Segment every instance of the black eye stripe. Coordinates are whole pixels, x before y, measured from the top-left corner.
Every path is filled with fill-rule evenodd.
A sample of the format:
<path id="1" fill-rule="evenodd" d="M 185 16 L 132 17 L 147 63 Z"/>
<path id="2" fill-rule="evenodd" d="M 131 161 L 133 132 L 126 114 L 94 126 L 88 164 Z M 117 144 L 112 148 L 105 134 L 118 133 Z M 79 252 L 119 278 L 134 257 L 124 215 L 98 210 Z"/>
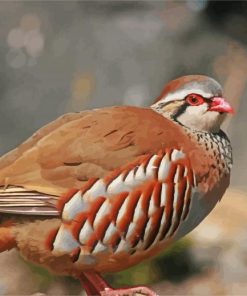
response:
<path id="1" fill-rule="evenodd" d="M 184 104 L 181 105 L 173 115 L 172 117 L 177 121 L 177 118 L 184 113 L 185 113 L 185 112 L 187 108 L 187 107 L 191 106 L 190 104 L 185 101 Z M 202 97 L 207 104 L 208 102 L 208 104 L 212 102 L 212 98 L 208 98 Z"/>
<path id="2" fill-rule="evenodd" d="M 191 105 L 185 101 L 183 102 L 185 103 L 181 105 L 173 115 L 172 113 L 172 118 L 177 121 L 177 117 L 183 114 L 189 105 L 190 107 Z M 164 102 L 159 103 L 158 107 L 161 109 L 170 104 L 174 102 L 175 101 L 182 101 L 180 100 L 176 100 L 172 101 Z M 211 103 L 213 98 L 206 98 L 202 96 L 201 96 L 205 102 L 209 104 Z"/>
<path id="3" fill-rule="evenodd" d="M 184 113 L 188 106 L 190 106 L 187 102 L 183 102 L 185 103 L 181 105 L 173 115 L 173 117 L 175 120 L 181 115 Z"/>
<path id="4" fill-rule="evenodd" d="M 210 103 L 211 103 L 213 98 L 207 98 L 203 97 L 204 101 L 209 104 Z"/>

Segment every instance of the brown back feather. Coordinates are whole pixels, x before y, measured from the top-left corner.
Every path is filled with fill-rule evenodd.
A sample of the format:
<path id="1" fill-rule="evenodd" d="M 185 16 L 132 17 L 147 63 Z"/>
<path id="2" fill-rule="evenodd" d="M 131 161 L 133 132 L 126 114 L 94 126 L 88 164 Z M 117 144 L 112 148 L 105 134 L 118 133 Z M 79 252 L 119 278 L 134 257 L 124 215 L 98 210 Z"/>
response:
<path id="1" fill-rule="evenodd" d="M 80 188 L 91 177 L 102 177 L 108 172 L 127 163 L 132 162 L 136 157 L 149 153 L 156 153 L 162 148 L 167 147 L 183 149 L 193 163 L 193 168 L 201 175 L 208 171 L 207 161 L 206 157 L 199 147 L 189 139 L 182 127 L 167 119 L 149 108 L 141 108 L 125 106 L 105 108 L 91 111 L 65 115 L 44 127 L 17 148 L 0 159 L 0 186 L 20 186 L 28 190 L 33 190 L 44 195 L 50 195 L 59 196 L 70 188 Z"/>

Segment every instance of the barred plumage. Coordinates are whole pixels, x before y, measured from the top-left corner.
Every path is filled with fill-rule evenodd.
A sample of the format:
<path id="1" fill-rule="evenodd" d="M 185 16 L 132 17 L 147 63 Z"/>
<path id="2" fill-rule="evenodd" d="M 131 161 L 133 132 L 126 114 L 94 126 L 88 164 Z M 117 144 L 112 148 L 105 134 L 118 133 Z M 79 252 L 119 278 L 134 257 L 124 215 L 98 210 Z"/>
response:
<path id="1" fill-rule="evenodd" d="M 132 256 L 153 246 L 161 243 L 165 239 L 173 236 L 182 221 L 188 215 L 192 189 L 195 185 L 193 174 L 189 161 L 183 152 L 175 149 L 166 149 L 154 155 L 149 155 L 136 161 L 134 165 L 121 168 L 102 179 L 90 180 L 78 191 L 71 195 L 70 199 L 66 200 L 61 212 L 62 223 L 51 243 L 51 247 L 54 253 L 68 252 L 73 255 L 80 245 L 81 254 L 89 253 L 96 256 L 102 253 L 109 256 L 113 254 L 117 255 L 123 252 Z M 76 259 L 72 256 L 75 263 L 79 260 L 80 256 Z"/>

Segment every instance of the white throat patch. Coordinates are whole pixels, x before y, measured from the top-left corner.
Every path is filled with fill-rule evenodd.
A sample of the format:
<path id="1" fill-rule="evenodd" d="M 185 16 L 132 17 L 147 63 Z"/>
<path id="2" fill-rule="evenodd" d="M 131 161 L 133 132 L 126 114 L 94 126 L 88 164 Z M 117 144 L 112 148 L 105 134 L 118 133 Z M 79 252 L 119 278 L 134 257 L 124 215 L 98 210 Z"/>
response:
<path id="1" fill-rule="evenodd" d="M 199 106 L 189 106 L 186 108 L 186 112 L 182 113 L 177 119 L 179 122 L 186 126 L 194 129 L 197 130 L 209 132 L 218 132 L 221 124 L 224 119 L 225 116 L 220 115 L 218 112 L 214 112 L 214 111 L 207 112 L 208 106 L 205 102 L 204 104 L 203 104 Z"/>

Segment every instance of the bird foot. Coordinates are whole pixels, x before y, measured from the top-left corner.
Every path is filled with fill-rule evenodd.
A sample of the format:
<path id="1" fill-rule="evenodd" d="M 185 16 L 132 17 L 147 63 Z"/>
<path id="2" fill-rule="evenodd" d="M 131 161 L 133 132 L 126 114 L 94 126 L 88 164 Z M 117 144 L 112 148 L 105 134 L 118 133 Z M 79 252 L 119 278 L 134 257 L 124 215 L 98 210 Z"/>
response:
<path id="1" fill-rule="evenodd" d="M 115 289 L 109 288 L 105 289 L 105 291 L 100 292 L 101 296 L 158 296 L 155 292 L 144 286 L 139 286 L 141 287 L 124 288 L 120 289 Z"/>
<path id="2" fill-rule="evenodd" d="M 144 286 L 131 287 L 115 289 L 109 286 L 106 282 L 98 273 L 91 271 L 83 271 L 80 277 L 80 280 L 86 292 L 87 296 L 141 296 L 158 296 L 157 294 L 148 288 Z"/>

